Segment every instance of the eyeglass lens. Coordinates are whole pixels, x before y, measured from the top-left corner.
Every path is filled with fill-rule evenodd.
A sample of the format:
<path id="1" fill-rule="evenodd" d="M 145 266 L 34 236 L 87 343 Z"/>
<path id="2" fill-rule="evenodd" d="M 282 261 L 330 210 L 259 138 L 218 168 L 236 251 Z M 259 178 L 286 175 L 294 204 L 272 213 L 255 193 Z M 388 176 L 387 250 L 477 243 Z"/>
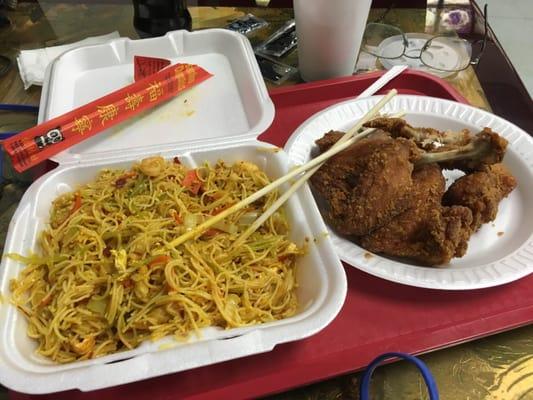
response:
<path id="1" fill-rule="evenodd" d="M 420 59 L 426 66 L 443 71 L 459 71 L 467 68 L 470 64 L 472 52 L 471 44 L 467 41 L 456 37 L 439 36 L 434 38 L 429 41 L 420 54 Z"/>
<path id="2" fill-rule="evenodd" d="M 377 23 L 369 23 L 366 28 L 364 34 L 362 46 L 362 50 L 370 54 L 383 58 L 398 58 L 402 56 L 405 49 L 405 45 L 402 31 L 394 26 Z M 384 47 L 383 44 L 390 42 L 389 46 Z"/>

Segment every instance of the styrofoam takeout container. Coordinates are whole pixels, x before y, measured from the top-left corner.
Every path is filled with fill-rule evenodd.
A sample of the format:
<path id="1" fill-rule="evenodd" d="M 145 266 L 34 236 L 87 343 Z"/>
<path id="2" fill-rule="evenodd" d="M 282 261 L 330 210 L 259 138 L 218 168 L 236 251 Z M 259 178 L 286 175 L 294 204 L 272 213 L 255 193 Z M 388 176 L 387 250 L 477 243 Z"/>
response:
<path id="1" fill-rule="evenodd" d="M 222 159 L 228 163 L 245 160 L 257 163 L 272 180 L 288 172 L 287 154 L 272 146 L 257 140 L 257 136 L 269 126 L 273 118 L 274 110 L 249 43 L 245 37 L 225 30 L 207 30 L 193 33 L 178 30 L 160 38 L 140 40 L 118 39 L 107 44 L 75 49 L 64 54 L 49 68 L 42 95 L 40 120 L 46 120 L 130 83 L 133 79 L 133 55 L 169 58 L 173 63 L 179 61 L 199 64 L 215 76 L 140 118 L 130 121 L 68 149 L 55 157 L 60 166 L 34 182 L 26 192 L 11 222 L 4 252 L 24 254 L 38 250 L 37 237 L 46 225 L 52 200 L 61 194 L 92 180 L 102 168 L 126 168 L 143 157 L 158 154 L 166 158 L 177 156 L 189 167 Z M 11 389 L 28 393 L 47 393 L 75 388 L 88 391 L 131 382 L 272 350 L 278 344 L 305 338 L 321 330 L 337 315 L 345 299 L 347 287 L 345 273 L 327 235 L 325 227 L 308 188 L 304 187 L 289 199 L 286 207 L 291 226 L 291 239 L 301 246 L 309 238 L 308 253 L 297 261 L 299 310 L 296 316 L 284 320 L 250 327 L 226 330 L 211 328 L 203 329 L 201 338 L 192 337 L 187 343 L 180 343 L 169 337 L 156 342 L 147 342 L 136 349 L 89 360 L 59 365 L 35 354 L 36 342 L 27 336 L 25 317 L 9 303 L 9 281 L 17 276 L 24 265 L 4 257 L 0 269 L 0 292 L 5 300 L 0 306 L 0 382 Z"/>

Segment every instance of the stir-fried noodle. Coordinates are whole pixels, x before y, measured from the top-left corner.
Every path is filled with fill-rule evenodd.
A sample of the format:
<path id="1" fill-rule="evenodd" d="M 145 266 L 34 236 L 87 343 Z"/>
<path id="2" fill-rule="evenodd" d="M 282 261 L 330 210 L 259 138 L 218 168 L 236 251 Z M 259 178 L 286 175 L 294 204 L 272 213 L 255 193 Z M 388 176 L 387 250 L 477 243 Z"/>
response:
<path id="1" fill-rule="evenodd" d="M 182 339 L 206 326 L 229 328 L 263 323 L 288 317 L 296 312 L 295 258 L 303 251 L 288 239 L 289 227 L 283 211 L 278 211 L 240 247 L 234 248 L 232 243 L 279 195 L 274 191 L 249 207 L 233 214 L 198 237 L 174 248 L 167 244 L 183 233 L 268 184 L 268 177 L 254 164 L 242 161 L 229 166 L 220 161 L 214 167 L 206 164 L 196 169 L 188 169 L 177 160 L 166 161 L 160 157 L 153 157 L 133 166 L 131 170 L 103 170 L 94 181 L 56 199 L 52 206 L 49 225 L 40 236 L 41 255 L 10 255 L 28 265 L 11 284 L 12 300 L 28 319 L 28 335 L 38 341 L 38 353 L 60 363 L 91 358 L 138 346 L 142 341 L 172 335 Z"/>

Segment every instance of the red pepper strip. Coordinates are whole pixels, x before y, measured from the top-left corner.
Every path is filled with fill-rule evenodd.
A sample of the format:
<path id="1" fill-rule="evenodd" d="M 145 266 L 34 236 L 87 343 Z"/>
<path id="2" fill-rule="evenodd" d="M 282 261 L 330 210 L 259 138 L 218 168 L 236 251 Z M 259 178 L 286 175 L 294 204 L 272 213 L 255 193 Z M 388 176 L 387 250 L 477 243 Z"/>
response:
<path id="1" fill-rule="evenodd" d="M 196 170 L 188 170 L 181 184 L 186 188 L 190 190 L 189 191 L 195 195 L 199 192 L 202 187 L 202 182 L 199 178 Z"/>
<path id="2" fill-rule="evenodd" d="M 173 214 L 173 217 L 177 225 L 181 225 L 183 222 L 183 221 L 179 214 L 177 212 Z"/>
<path id="3" fill-rule="evenodd" d="M 211 212 L 211 215 L 216 215 L 229 208 L 233 206 L 234 204 L 235 203 L 231 203 L 224 206 L 215 207 Z"/>
<path id="4" fill-rule="evenodd" d="M 40 301 L 39 306 L 41 307 L 45 307 L 49 305 L 52 301 L 53 297 L 53 295 L 51 292 L 48 294 Z"/>
<path id="5" fill-rule="evenodd" d="M 200 236 L 203 238 L 207 238 L 205 239 L 211 238 L 217 235 L 218 234 L 224 232 L 220 230 L 215 228 L 209 228 Z"/>
<path id="6" fill-rule="evenodd" d="M 171 259 L 169 256 L 165 255 L 161 255 L 156 257 L 148 264 L 148 268 L 150 268 L 156 265 L 160 264 L 164 264 L 168 263 Z"/>
<path id="7" fill-rule="evenodd" d="M 278 261 L 283 262 L 288 259 L 292 258 L 295 255 L 293 254 L 285 254 L 283 255 L 282 255 L 278 257 Z"/>
<path id="8" fill-rule="evenodd" d="M 135 284 L 133 280 L 128 278 L 123 281 L 122 284 L 124 288 L 130 288 L 134 286 L 135 286 Z"/>
<path id="9" fill-rule="evenodd" d="M 72 209 L 71 208 L 70 215 L 71 215 L 80 208 L 82 203 L 81 194 L 78 192 L 76 192 Z"/>
<path id="10" fill-rule="evenodd" d="M 210 197 L 216 200 L 217 200 L 224 196 L 225 195 L 221 192 L 215 192 L 210 195 Z"/>
<path id="11" fill-rule="evenodd" d="M 137 177 L 137 173 L 135 171 L 124 174 L 115 181 L 115 186 L 118 188 L 122 188 L 127 183 L 127 179 L 131 178 L 135 178 Z"/>

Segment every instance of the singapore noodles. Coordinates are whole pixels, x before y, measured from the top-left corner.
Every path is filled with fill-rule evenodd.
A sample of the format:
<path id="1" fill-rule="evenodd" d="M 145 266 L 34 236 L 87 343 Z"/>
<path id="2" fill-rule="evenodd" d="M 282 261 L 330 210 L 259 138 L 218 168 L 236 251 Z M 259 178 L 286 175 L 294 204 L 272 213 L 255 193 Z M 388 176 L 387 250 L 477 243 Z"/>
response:
<path id="1" fill-rule="evenodd" d="M 27 264 L 16 279 L 11 281 L 12 301 L 28 320 L 28 335 L 38 341 L 37 353 L 60 363 L 93 358 L 123 350 L 133 349 L 148 339 L 156 340 L 168 335 L 183 339 L 205 327 L 214 326 L 226 329 L 274 321 L 294 315 L 297 309 L 295 261 L 305 250 L 289 240 L 289 226 L 283 210 L 279 210 L 238 248 L 232 246 L 233 241 L 279 196 L 276 190 L 218 223 L 195 239 L 173 249 L 168 243 L 212 216 L 231 206 L 269 183 L 269 177 L 254 164 L 242 161 L 229 165 L 220 160 L 214 165 L 206 163 L 195 169 L 187 169 L 178 158 L 167 161 L 157 156 L 145 159 L 128 170 L 102 170 L 95 180 L 57 198 L 52 205 L 49 224 L 39 237 L 41 254 L 9 256 Z"/>

